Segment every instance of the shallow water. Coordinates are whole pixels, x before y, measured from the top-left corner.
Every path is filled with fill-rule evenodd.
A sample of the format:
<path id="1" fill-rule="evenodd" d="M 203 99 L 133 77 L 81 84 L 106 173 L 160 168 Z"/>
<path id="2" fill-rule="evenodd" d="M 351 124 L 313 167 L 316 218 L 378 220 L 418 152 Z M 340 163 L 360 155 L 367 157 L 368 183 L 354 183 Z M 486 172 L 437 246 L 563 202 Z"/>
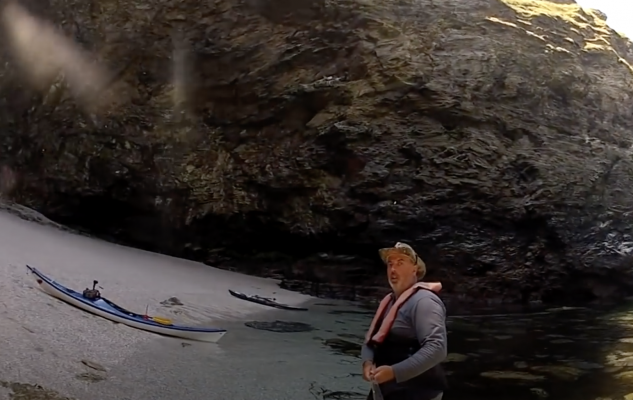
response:
<path id="1" fill-rule="evenodd" d="M 627 324 L 620 321 L 619 317 L 633 314 L 625 311 L 611 312 L 604 310 L 579 309 L 575 310 L 558 310 L 530 315 L 515 315 L 486 317 L 451 318 L 449 322 L 450 357 L 446 366 L 451 375 L 452 399 L 528 399 L 550 397 L 563 400 L 574 400 L 606 398 L 617 399 L 633 391 L 632 381 L 621 375 L 629 369 L 622 361 L 633 351 L 633 331 Z"/>
<path id="2" fill-rule="evenodd" d="M 508 314 L 457 316 L 448 318 L 449 340 L 449 355 L 444 365 L 449 375 L 450 389 L 446 394 L 446 399 L 527 399 L 550 398 L 564 400 L 622 399 L 633 391 L 633 325 L 633 312 L 629 306 L 616 310 L 577 308 L 558 308 L 526 314 Z M 290 357 L 297 352 L 308 356 L 304 371 L 314 371 L 316 360 L 320 360 L 322 372 L 313 376 L 311 383 L 321 394 L 314 392 L 309 399 L 365 399 L 368 385 L 361 380 L 358 354 L 364 331 L 371 318 L 370 314 L 349 305 L 328 306 L 312 305 L 309 313 L 280 313 L 274 317 L 278 319 L 312 324 L 315 330 L 301 333 L 277 333 L 267 332 L 262 335 L 240 330 L 241 334 L 256 340 L 265 336 L 271 340 L 270 345 L 282 345 L 277 340 L 285 339 L 282 346 Z M 336 355 L 335 359 L 314 356 L 318 350 Z"/>
<path id="3" fill-rule="evenodd" d="M 445 394 L 447 399 L 475 400 L 480 399 L 527 399 L 550 398 L 565 400 L 621 399 L 633 392 L 633 311 L 633 307 L 623 305 L 619 310 L 558 308 L 527 314 L 507 314 L 449 317 L 447 324 L 449 331 L 449 355 L 444 365 L 449 375 L 450 390 Z M 349 323 L 342 339 L 349 340 L 349 333 L 360 335 L 364 332 L 360 329 L 352 329 Z M 369 322 L 370 316 L 354 316 L 349 318 L 366 326 Z"/>
<path id="4" fill-rule="evenodd" d="M 84 400 L 198 400 L 207 398 L 257 400 L 365 399 L 369 386 L 360 377 L 359 347 L 372 313 L 351 303 L 311 299 L 308 312 L 279 311 L 229 297 L 226 288 L 275 298 L 297 306 L 307 297 L 279 290 L 273 282 L 210 268 L 197 264 L 80 237 L 0 214 L 0 314 L 3 322 L 0 331 L 0 400 L 19 393 L 23 400 L 59 400 L 64 396 Z M 633 305 L 614 310 L 596 309 L 550 309 L 532 313 L 504 314 L 498 310 L 486 310 L 486 315 L 449 315 L 449 354 L 446 364 L 451 387 L 444 398 L 451 400 L 504 399 L 514 400 L 548 398 L 563 400 L 622 399 L 633 390 Z M 226 327 L 230 332 L 217 344 L 203 344 L 161 337 L 116 324 L 80 311 L 38 292 L 24 272 L 25 263 L 32 263 L 60 282 L 79 290 L 96 277 L 110 298 L 133 310 L 143 311 L 147 305 L 154 314 L 170 316 L 179 322 Z M 161 305 L 168 297 L 178 297 L 183 305 Z M 274 321 L 292 322 L 289 327 L 302 332 L 280 332 L 285 324 Z M 37 389 L 26 384 L 40 384 L 46 389 Z M 247 325 L 274 330 L 253 329 Z"/>

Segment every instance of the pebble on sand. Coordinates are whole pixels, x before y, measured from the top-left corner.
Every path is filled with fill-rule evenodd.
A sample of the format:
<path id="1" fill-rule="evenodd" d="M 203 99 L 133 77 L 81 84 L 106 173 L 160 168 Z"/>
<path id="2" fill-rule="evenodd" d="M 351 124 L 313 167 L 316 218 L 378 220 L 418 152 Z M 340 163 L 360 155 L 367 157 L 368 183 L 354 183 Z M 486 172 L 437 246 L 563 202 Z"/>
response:
<path id="1" fill-rule="evenodd" d="M 176 297 L 171 297 L 159 303 L 161 304 L 161 305 L 169 307 L 170 306 L 180 306 L 184 305 L 182 301 Z"/>

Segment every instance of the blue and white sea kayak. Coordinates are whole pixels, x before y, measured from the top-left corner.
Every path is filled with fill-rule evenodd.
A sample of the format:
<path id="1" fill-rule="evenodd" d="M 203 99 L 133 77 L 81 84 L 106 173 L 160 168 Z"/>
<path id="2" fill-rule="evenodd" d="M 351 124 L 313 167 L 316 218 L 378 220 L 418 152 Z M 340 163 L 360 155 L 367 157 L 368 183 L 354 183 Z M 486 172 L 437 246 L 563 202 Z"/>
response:
<path id="1" fill-rule="evenodd" d="M 183 326 L 172 324 L 170 320 L 161 318 L 137 314 L 127 310 L 102 297 L 94 299 L 87 298 L 81 293 L 65 287 L 46 276 L 35 268 L 27 265 L 27 269 L 35 279 L 41 289 L 46 293 L 76 307 L 114 322 L 124 324 L 138 329 L 169 336 L 192 340 L 208 342 L 217 342 L 226 334 L 226 330 L 222 329 L 203 328 Z"/>

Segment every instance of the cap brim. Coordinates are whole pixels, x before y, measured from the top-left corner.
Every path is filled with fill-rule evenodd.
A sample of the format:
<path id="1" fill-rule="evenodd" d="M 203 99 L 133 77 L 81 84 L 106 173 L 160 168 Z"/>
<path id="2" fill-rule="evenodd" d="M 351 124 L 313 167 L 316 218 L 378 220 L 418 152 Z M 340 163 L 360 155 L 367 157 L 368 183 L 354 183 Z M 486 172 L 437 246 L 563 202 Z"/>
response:
<path id="1" fill-rule="evenodd" d="M 406 255 L 402 250 L 396 247 L 392 247 L 388 248 L 385 248 L 379 249 L 379 255 L 383 262 L 387 264 L 387 258 L 391 253 L 395 252 L 400 253 L 404 255 Z"/>

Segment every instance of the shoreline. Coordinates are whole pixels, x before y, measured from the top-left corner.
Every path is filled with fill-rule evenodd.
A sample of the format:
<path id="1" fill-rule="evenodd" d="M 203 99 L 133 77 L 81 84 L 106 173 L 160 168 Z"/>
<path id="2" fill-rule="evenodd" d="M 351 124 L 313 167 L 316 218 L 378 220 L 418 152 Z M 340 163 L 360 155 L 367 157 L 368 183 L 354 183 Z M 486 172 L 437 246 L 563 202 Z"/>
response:
<path id="1" fill-rule="evenodd" d="M 340 357 L 330 354 L 315 337 L 315 332 L 277 333 L 258 330 L 243 326 L 247 320 L 289 320 L 322 325 L 319 335 L 332 335 L 336 317 L 318 310 L 327 310 L 329 306 L 315 306 L 321 300 L 279 288 L 274 280 L 250 276 L 214 268 L 194 262 L 134 249 L 63 231 L 0 212 L 0 316 L 5 321 L 0 338 L 7 345 L 0 360 L 0 386 L 12 386 L 39 400 L 64 398 L 26 384 L 36 384 L 77 400 L 174 400 L 198 400 L 215 391 L 220 398 L 309 400 L 309 379 L 315 365 L 329 372 L 336 371 L 332 366 Z M 104 296 L 131 310 L 142 311 L 148 306 L 150 314 L 172 318 L 177 323 L 213 326 L 227 329 L 229 333 L 216 344 L 199 343 L 159 336 L 109 321 L 82 311 L 49 296 L 34 287 L 35 283 L 26 273 L 26 263 L 68 287 L 80 290 L 97 280 Z M 280 302 L 295 306 L 309 305 L 311 312 L 283 311 L 235 298 L 228 293 L 228 289 L 275 298 Z M 171 297 L 178 298 L 182 305 L 160 304 Z M 0 388 L 0 399 L 9 398 L 7 388 Z M 351 366 L 343 365 L 339 372 L 344 376 Z M 349 302 L 327 301 L 353 308 Z M 287 384 L 288 377 L 293 377 L 294 384 Z"/>
<path id="2" fill-rule="evenodd" d="M 270 294 L 250 292 L 270 298 L 273 291 L 285 291 L 310 298 L 317 298 L 329 301 L 341 301 L 354 303 L 356 306 L 374 309 L 388 292 L 387 283 L 381 284 L 376 280 L 370 284 L 352 285 L 323 281 L 323 282 L 289 278 L 283 275 L 281 271 L 292 269 L 289 266 L 271 261 L 235 260 L 222 262 L 217 265 L 190 260 L 127 245 L 111 238 L 103 238 L 65 226 L 51 220 L 35 210 L 21 205 L 0 200 L 0 213 L 5 212 L 18 218 L 51 229 L 119 247 L 158 257 L 167 257 L 181 264 L 187 263 L 251 278 L 264 279 L 274 282 L 275 290 L 269 289 Z M 504 310 L 511 312 L 528 312 L 567 305 L 597 307 L 618 305 L 622 300 L 599 299 L 592 301 L 572 301 L 565 299 L 550 302 L 534 301 L 526 303 L 518 302 L 513 298 L 504 298 L 503 296 L 478 298 L 461 293 L 448 292 L 444 290 L 441 296 L 449 309 L 461 313 L 478 312 L 485 309 Z M 329 265 L 327 260 L 322 260 L 324 268 L 331 272 L 334 264 Z M 269 271 L 262 274 L 262 270 Z M 447 283 L 442 279 L 438 280 Z M 243 290 L 232 288 L 239 291 Z"/>
<path id="3" fill-rule="evenodd" d="M 222 271 L 226 274 L 236 274 L 250 281 L 268 281 L 267 291 L 263 292 L 235 287 L 230 289 L 244 292 L 251 295 L 255 294 L 266 297 L 275 297 L 279 292 L 289 295 L 278 298 L 279 302 L 286 303 L 285 298 L 289 301 L 296 298 L 291 293 L 299 295 L 304 300 L 294 300 L 297 304 L 287 303 L 299 307 L 302 301 L 308 302 L 314 299 L 331 302 L 346 302 L 355 306 L 373 310 L 389 291 L 386 281 L 383 285 L 374 284 L 370 286 L 362 285 L 355 286 L 324 282 L 315 282 L 288 279 L 276 273 L 256 274 L 253 264 L 241 269 L 234 267 L 231 263 L 219 266 L 215 266 L 204 263 L 128 246 L 124 244 L 100 238 L 65 226 L 51 220 L 34 210 L 16 203 L 9 203 L 0 200 L 0 214 L 4 211 L 18 219 L 36 224 L 45 228 L 55 230 L 101 243 L 105 246 L 111 245 L 117 248 L 121 248 L 155 257 L 173 260 L 178 265 L 195 265 L 202 269 L 207 268 L 216 271 Z M 444 291 L 441 296 L 450 313 L 468 314 L 481 312 L 485 313 L 489 310 L 513 313 L 536 312 L 549 308 L 571 305 L 569 301 L 517 303 L 505 301 L 502 297 L 486 298 L 475 298 L 459 293 L 448 293 Z M 596 307 L 611 307 L 621 303 L 621 301 L 570 302 L 575 306 Z M 354 298 L 345 297 L 351 292 L 355 293 Z M 36 265 L 34 266 L 46 274 L 47 272 Z M 316 290 L 311 290 L 310 286 L 316 287 Z M 345 294 L 336 296 L 336 292 Z M 261 266 L 270 264 L 263 262 Z M 58 278 L 52 275 L 53 280 Z M 323 295 L 329 293 L 335 295 Z"/>

